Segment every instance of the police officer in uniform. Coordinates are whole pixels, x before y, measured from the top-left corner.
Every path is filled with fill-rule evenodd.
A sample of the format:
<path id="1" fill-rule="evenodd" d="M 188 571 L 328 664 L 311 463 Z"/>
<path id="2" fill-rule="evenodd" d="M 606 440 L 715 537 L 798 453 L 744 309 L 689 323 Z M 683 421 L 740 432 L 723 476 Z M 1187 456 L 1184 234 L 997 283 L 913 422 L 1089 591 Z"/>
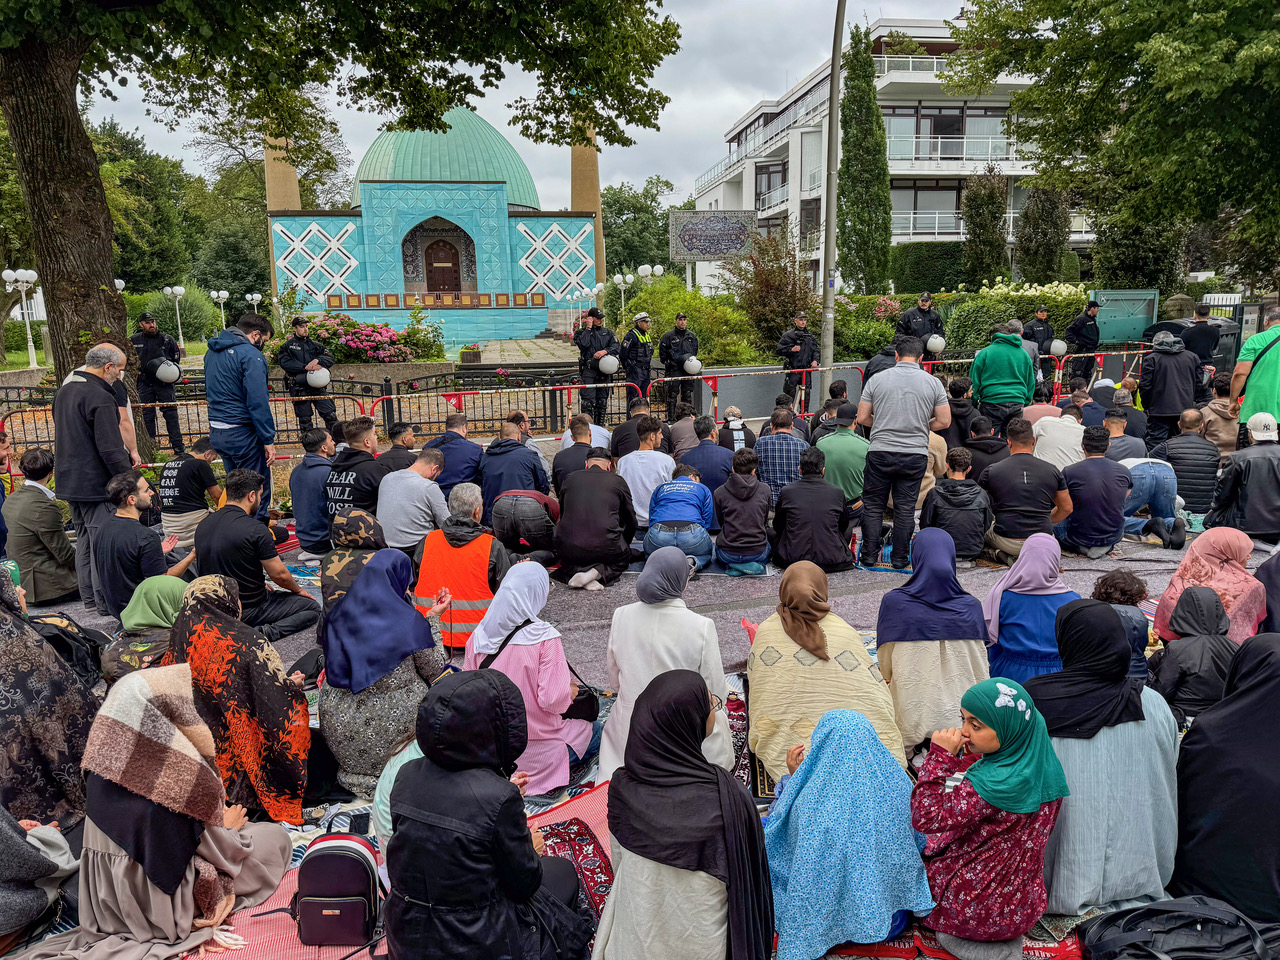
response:
<path id="1" fill-rule="evenodd" d="M 793 329 L 784 333 L 778 343 L 776 353 L 783 358 L 783 368 L 787 373 L 785 381 L 784 392 L 791 396 L 798 410 L 808 410 L 808 394 L 815 378 L 811 372 L 806 378 L 802 371 L 817 369 L 820 352 L 817 340 L 807 329 L 807 316 L 800 312 L 795 318 Z M 803 386 L 804 403 L 799 402 Z"/>
<path id="2" fill-rule="evenodd" d="M 294 401 L 293 405 L 298 421 L 300 434 L 313 428 L 312 405 L 324 421 L 326 429 L 332 431 L 337 422 L 335 403 L 326 394 L 326 387 L 312 387 L 307 381 L 307 373 L 322 368 L 329 369 L 337 362 L 322 344 L 308 337 L 308 319 L 302 316 L 295 316 L 292 321 L 293 334 L 279 350 L 277 361 L 287 376 L 290 396 L 307 398 Z"/>
<path id="3" fill-rule="evenodd" d="M 626 374 L 627 380 L 639 389 L 639 397 L 646 398 L 649 384 L 651 380 L 651 363 L 654 351 L 651 337 L 649 333 L 650 319 L 648 313 L 642 312 L 633 317 L 635 326 L 623 338 L 620 350 L 620 358 Z M 628 395 L 628 402 L 636 398 Z"/>
<path id="4" fill-rule="evenodd" d="M 1097 321 L 1100 305 L 1097 301 L 1089 300 L 1085 310 L 1074 318 L 1065 331 L 1064 337 L 1073 356 L 1068 371 L 1070 378 L 1082 378 L 1091 382 L 1098 364 L 1094 354 L 1100 342 L 1100 331 Z"/>
<path id="5" fill-rule="evenodd" d="M 138 355 L 140 372 L 137 378 L 137 387 L 141 404 L 160 403 L 165 422 L 171 448 L 176 456 L 184 452 L 176 402 L 176 383 L 168 383 L 155 378 L 156 370 L 167 360 L 177 364 L 184 354 L 172 336 L 159 331 L 156 320 L 147 312 L 138 317 L 138 332 L 132 336 L 131 341 Z M 143 413 L 145 428 L 154 441 L 157 436 L 156 407 L 144 406 Z"/>
<path id="6" fill-rule="evenodd" d="M 933 309 L 931 294 L 926 291 L 919 296 L 917 306 L 905 311 L 900 317 L 895 331 L 898 335 L 918 338 L 927 348 L 922 360 L 938 360 L 938 355 L 929 353 L 927 349 L 928 339 L 935 334 L 945 338 L 944 324 L 939 312 Z"/>
<path id="7" fill-rule="evenodd" d="M 608 383 L 614 378 L 599 371 L 598 363 L 607 354 L 618 358 L 620 351 L 619 343 L 613 333 L 604 326 L 603 315 L 599 308 L 592 307 L 587 313 L 587 323 L 574 334 L 574 344 L 580 350 L 579 368 L 583 384 Z M 585 388 L 581 390 L 581 411 L 591 416 L 594 423 L 606 426 L 606 414 L 611 388 L 605 387 Z"/>
<path id="8" fill-rule="evenodd" d="M 659 359 L 664 364 L 665 378 L 689 377 L 683 366 L 687 359 L 697 355 L 699 345 L 697 335 L 688 328 L 686 314 L 678 313 L 675 320 L 675 327 L 662 337 L 659 348 Z M 691 379 L 665 382 L 667 421 L 672 423 L 676 406 L 680 402 L 688 403 L 697 409 L 698 404 L 695 400 L 695 386 L 697 381 Z"/>

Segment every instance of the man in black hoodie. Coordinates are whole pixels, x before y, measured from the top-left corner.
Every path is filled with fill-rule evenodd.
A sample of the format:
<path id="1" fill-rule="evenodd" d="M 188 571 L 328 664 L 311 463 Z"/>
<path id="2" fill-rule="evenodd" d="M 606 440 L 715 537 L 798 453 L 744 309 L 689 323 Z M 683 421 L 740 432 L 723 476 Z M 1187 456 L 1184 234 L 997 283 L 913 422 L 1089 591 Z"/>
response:
<path id="1" fill-rule="evenodd" d="M 556 554 L 561 559 L 561 567 L 551 576 L 572 587 L 597 590 L 619 578 L 633 560 L 643 560 L 643 552 L 632 550 L 630 545 L 639 525 L 627 482 L 612 471 L 610 453 L 600 446 L 589 451 L 585 469 L 568 475 L 561 490 L 561 518 L 554 536 Z"/>
<path id="2" fill-rule="evenodd" d="M 919 523 L 921 528 L 936 527 L 945 530 L 954 540 L 958 560 L 974 560 L 985 547 L 985 535 L 994 518 L 988 495 L 972 477 L 973 455 L 967 448 L 957 448 L 949 451 L 946 458 L 947 472 L 925 498 Z"/>
<path id="3" fill-rule="evenodd" d="M 388 465 L 375 458 L 377 443 L 374 420 L 367 416 L 359 416 L 345 423 L 344 433 L 348 447 L 337 454 L 333 461 L 326 487 L 329 512 L 331 519 L 342 507 L 355 507 L 376 515 L 379 485 L 383 477 L 390 472 Z"/>
<path id="4" fill-rule="evenodd" d="M 535 490 L 543 495 L 550 492 L 549 481 L 538 456 L 520 441 L 521 433 L 518 423 L 506 421 L 501 426 L 499 439 L 490 444 L 481 458 L 479 474 L 479 481 L 484 497 L 484 513 L 482 523 L 490 526 L 493 506 L 499 495 L 510 490 Z"/>
<path id="5" fill-rule="evenodd" d="M 1144 411 L 1148 418 L 1146 441 L 1149 449 L 1161 444 L 1172 435 L 1183 410 L 1197 407 L 1199 401 L 1208 402 L 1207 390 L 1203 389 L 1202 363 L 1198 355 L 1187 349 L 1183 341 L 1166 331 L 1159 331 L 1153 338 L 1153 350 L 1143 358 L 1140 371 L 1139 391 Z"/>
<path id="6" fill-rule="evenodd" d="M 771 551 L 768 519 L 772 497 L 770 488 L 755 475 L 760 460 L 753 450 L 744 448 L 733 453 L 733 473 L 713 494 L 714 509 L 722 529 L 716 539 L 715 558 L 733 572 L 733 566 L 748 566 L 744 573 L 762 574 Z M 759 570 L 754 569 L 749 565 L 759 565 Z"/>
<path id="7" fill-rule="evenodd" d="M 774 521 L 775 543 L 774 561 L 780 568 L 807 559 L 829 573 L 852 569 L 855 559 L 850 549 L 850 526 L 854 517 L 841 490 L 824 480 L 825 453 L 814 446 L 801 454 L 799 468 L 802 479 L 783 488 L 776 501 Z"/>
<path id="8" fill-rule="evenodd" d="M 988 418 L 979 416 L 971 420 L 969 436 L 964 443 L 964 447 L 972 454 L 972 466 L 970 475 L 976 479 L 982 475 L 986 468 L 1007 458 L 1011 454 L 1006 440 L 995 435 L 992 422 Z"/>
<path id="9" fill-rule="evenodd" d="M 949 404 L 951 411 L 951 422 L 948 427 L 937 432 L 946 442 L 948 450 L 963 446 L 969 437 L 971 424 L 978 416 L 978 412 L 970 397 L 972 382 L 968 377 L 954 377 L 948 383 Z"/>

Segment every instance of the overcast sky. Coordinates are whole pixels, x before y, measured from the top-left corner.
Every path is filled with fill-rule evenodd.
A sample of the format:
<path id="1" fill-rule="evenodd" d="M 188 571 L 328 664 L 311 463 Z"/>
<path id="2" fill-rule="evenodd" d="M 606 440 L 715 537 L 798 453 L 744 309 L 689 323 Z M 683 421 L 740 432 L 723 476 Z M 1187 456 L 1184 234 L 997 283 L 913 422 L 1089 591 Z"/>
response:
<path id="1" fill-rule="evenodd" d="M 728 151 L 722 134 L 760 99 L 775 98 L 826 59 L 831 49 L 834 7 L 830 0 L 670 0 L 663 9 L 681 25 L 681 49 L 659 68 L 653 85 L 671 98 L 660 118 L 660 131 L 632 131 L 637 143 L 628 149 L 605 146 L 599 160 L 602 186 L 626 181 L 639 185 L 651 174 L 660 174 L 676 184 L 675 203 L 691 194 L 695 178 Z M 569 148 L 535 144 L 523 139 L 509 124 L 511 114 L 505 104 L 533 88 L 527 77 L 513 73 L 504 84 L 476 105 L 479 113 L 511 140 L 531 170 L 544 210 L 567 208 L 569 201 Z M 127 128 L 138 127 L 153 150 L 182 159 L 191 172 L 203 172 L 188 145 L 191 129 L 170 132 L 147 116 L 135 84 L 128 85 L 117 102 L 97 101 L 90 112 L 95 119 L 113 115 Z M 849 6 L 848 19 L 871 22 L 878 18 L 951 18 L 959 11 L 961 0 L 893 0 L 874 6 Z M 356 166 L 386 118 L 336 107 L 335 111 Z"/>

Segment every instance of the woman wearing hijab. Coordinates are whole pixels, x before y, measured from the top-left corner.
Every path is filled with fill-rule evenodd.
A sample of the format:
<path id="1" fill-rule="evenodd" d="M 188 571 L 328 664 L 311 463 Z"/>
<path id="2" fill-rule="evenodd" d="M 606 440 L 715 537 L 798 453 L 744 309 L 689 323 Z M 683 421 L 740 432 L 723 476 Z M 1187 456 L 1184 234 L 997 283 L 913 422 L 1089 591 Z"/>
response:
<path id="1" fill-rule="evenodd" d="M 1061 607 L 1056 619 L 1056 637 L 1064 669 L 1034 678 L 1025 685 L 1044 719 L 1069 788 L 1044 857 L 1048 913 L 1079 916 L 1096 907 L 1108 912 L 1162 899 L 1171 874 L 1176 846 L 1176 767 L 1178 727 L 1163 697 L 1128 676 L 1129 646 L 1121 619 L 1108 603 L 1084 598 Z"/>
<path id="2" fill-rule="evenodd" d="M 1015 680 L 996 676 L 969 689 L 961 701 L 962 728 L 936 731 L 911 800 L 913 826 L 928 837 L 924 857 L 930 886 L 937 905 L 924 922 L 936 931 L 941 945 L 960 960 L 1020 960 L 1023 936 L 1045 912 L 1044 852 L 1068 787 L 1044 722 L 1031 697 Z"/>
<path id="3" fill-rule="evenodd" d="M 1178 758 L 1178 845 L 1170 892 L 1171 896 L 1202 895 L 1224 900 L 1258 923 L 1280 923 L 1280 821 L 1275 814 L 1275 799 L 1280 789 L 1280 717 L 1274 707 L 1280 698 L 1280 634 L 1261 634 L 1241 644 L 1228 673 L 1225 698 L 1199 715 L 1183 739 Z"/>
<path id="4" fill-rule="evenodd" d="M 320 730 L 339 765 L 338 780 L 346 788 L 367 799 L 373 796 L 388 744 L 402 740 L 414 727 L 419 706 L 432 681 L 440 675 L 449 661 L 434 637 L 429 621 L 412 604 L 406 594 L 414 580 L 413 564 L 403 552 L 393 549 L 378 550 L 360 569 L 349 591 L 326 607 L 317 635 L 325 657 L 325 676 L 319 697 Z M 449 603 L 448 591 L 443 591 L 429 614 L 436 617 Z"/>
<path id="5" fill-rule="evenodd" d="M 1059 543 L 1051 534 L 1037 533 L 1027 539 L 1019 556 L 1011 568 L 998 580 L 981 604 L 991 645 L 989 650 L 990 674 L 1008 677 L 1023 683 L 1038 675 L 1059 671 L 1062 665 L 1053 637 L 1057 610 L 1071 601 L 1080 599 L 1079 593 L 1069 590 L 1060 576 L 1061 554 Z"/>
<path id="6" fill-rule="evenodd" d="M 186 664 L 135 671 L 113 686 L 92 729 L 84 760 L 87 788 L 87 808 L 80 869 L 79 929 L 47 940 L 25 956 L 26 960 L 165 960 L 197 952 L 203 943 L 218 949 L 244 945 L 226 922 L 231 912 L 262 903 L 275 891 L 289 864 L 291 849 L 287 831 L 272 823 L 247 824 L 243 808 L 227 806 L 216 761 L 214 739 L 192 700 L 191 670 Z"/>
<path id="7" fill-rule="evenodd" d="M 1158 604 L 1155 616 L 1155 628 L 1158 636 L 1167 642 L 1176 639 L 1176 633 L 1170 629 L 1170 618 L 1183 591 L 1190 586 L 1205 586 L 1211 588 L 1219 597 L 1230 620 L 1229 638 L 1238 644 L 1255 635 L 1267 614 L 1266 590 L 1262 583 L 1246 570 L 1245 565 L 1253 549 L 1253 542 L 1243 531 L 1228 527 L 1217 527 L 1206 531 L 1193 540 Z"/>
<path id="8" fill-rule="evenodd" d="M 545 567 L 529 562 L 514 565 L 505 576 L 486 613 L 466 644 L 464 670 L 472 670 L 487 666 L 502 672 L 514 682 L 524 701 L 529 745 L 519 759 L 519 770 L 529 773 L 528 794 L 539 795 L 565 787 L 570 779 L 570 765 L 594 757 L 599 749 L 602 723 L 562 717 L 579 691 L 569 669 L 557 628 L 537 618 L 547 601 L 551 584 Z"/>
<path id="9" fill-rule="evenodd" d="M 905 585 L 887 592 L 881 600 L 877 625 L 877 662 L 894 701 L 896 720 L 908 755 L 934 731 L 955 720 L 964 691 L 989 677 L 986 643 L 987 633 L 980 602 L 964 590 L 957 579 L 955 544 L 950 534 L 940 528 L 926 528 L 917 533 L 911 544 L 911 565 L 914 572 Z"/>
<path id="10" fill-rule="evenodd" d="M 169 648 L 171 629 L 180 609 L 187 583 L 180 578 L 167 576 L 153 576 L 142 581 L 121 614 L 123 632 L 102 651 L 102 674 L 110 685 L 129 672 L 149 666 L 164 657 Z"/>
<path id="11" fill-rule="evenodd" d="M 713 695 L 723 704 L 728 693 L 715 623 L 688 610 L 682 597 L 693 568 L 685 554 L 677 547 L 662 547 L 649 556 L 635 588 L 640 602 L 615 609 L 606 656 L 609 683 L 618 695 L 602 734 L 598 783 L 608 781 L 613 771 L 622 765 L 635 700 L 657 675 L 673 669 L 688 669 L 700 674 Z M 727 716 L 722 706 L 717 710 L 715 731 L 702 743 L 707 760 L 731 770 L 735 760 Z"/>
<path id="12" fill-rule="evenodd" d="M 934 905 L 920 853 L 925 840 L 910 827 L 911 779 L 884 747 L 867 718 L 851 710 L 833 710 L 824 715 L 813 732 L 810 750 L 793 752 L 794 772 L 780 781 L 765 831 L 778 939 L 777 960 L 811 960 L 846 942 L 865 944 L 881 942 L 903 931 L 913 912 L 926 914 Z"/>
<path id="13" fill-rule="evenodd" d="M 99 702 L 88 687 L 56 652 L 26 622 L 25 592 L 6 575 L 0 577 L 0 804 L 19 820 L 58 821 L 65 830 L 80 822 L 84 809 L 84 783 L 80 768 L 82 755 Z"/>
<path id="14" fill-rule="evenodd" d="M 385 855 L 391 886 L 384 913 L 387 940 L 393 960 L 445 957 L 455 960 L 538 960 L 545 957 L 579 960 L 592 936 L 591 921 L 574 911 L 580 885 L 571 861 L 541 856 L 544 843 L 540 832 L 529 828 L 519 788 L 509 780 L 526 748 L 525 708 L 518 688 L 497 669 L 452 673 L 433 685 L 419 708 L 415 729 L 422 756 L 404 765 L 390 794 L 392 836 Z"/>
<path id="15" fill-rule="evenodd" d="M 221 575 L 201 576 L 189 584 L 171 634 L 171 647 L 160 665 L 190 664 L 195 703 L 202 719 L 212 731 L 217 751 L 217 759 L 228 798 L 257 816 L 264 813 L 271 820 L 296 824 L 302 823 L 302 797 L 305 788 L 310 737 L 308 706 L 299 683 L 285 675 L 284 666 L 272 642 L 240 620 L 239 590 L 235 579 Z"/>
<path id="16" fill-rule="evenodd" d="M 759 815 L 746 789 L 724 769 L 706 760 L 701 744 L 715 727 L 715 705 L 702 677 L 693 671 L 675 670 L 657 676 L 636 701 L 623 767 L 616 770 L 608 788 L 608 816 L 615 880 L 601 916 L 592 960 L 650 960 L 664 956 L 687 960 L 768 960 L 772 950 L 774 914 L 769 867 Z"/>
<path id="17" fill-rule="evenodd" d="M 800 561 L 789 566 L 782 577 L 777 612 L 759 624 L 747 662 L 749 726 L 747 743 L 774 782 L 787 773 L 786 754 L 796 744 L 808 747 L 810 737 L 820 718 L 831 709 L 853 709 L 869 719 L 884 745 L 902 766 L 906 765 L 902 736 L 895 721 L 893 700 L 857 631 L 830 610 L 827 575 L 812 562 Z"/>
<path id="18" fill-rule="evenodd" d="M 1169 622 L 1169 629 L 1179 637 L 1165 644 L 1165 649 L 1151 657 L 1152 688 L 1167 701 L 1180 727 L 1186 727 L 1189 721 L 1222 699 L 1232 659 L 1240 648 L 1229 637 L 1230 620 L 1217 594 L 1210 587 L 1188 587 L 1180 596 Z"/>

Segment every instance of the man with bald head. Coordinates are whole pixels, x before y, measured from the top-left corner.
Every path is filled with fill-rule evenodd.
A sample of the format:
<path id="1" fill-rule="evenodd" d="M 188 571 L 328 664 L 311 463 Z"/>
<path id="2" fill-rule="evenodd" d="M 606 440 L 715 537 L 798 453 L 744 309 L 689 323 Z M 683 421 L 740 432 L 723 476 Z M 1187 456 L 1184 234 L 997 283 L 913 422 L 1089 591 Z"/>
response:
<path id="1" fill-rule="evenodd" d="M 68 501 L 76 534 L 76 568 L 79 592 L 86 605 L 104 616 L 110 615 L 93 560 L 94 543 L 102 527 L 112 516 L 105 491 L 109 479 L 132 468 L 131 458 L 121 433 L 119 409 L 113 386 L 121 377 L 126 361 L 125 352 L 110 342 L 93 345 L 85 355 L 83 369 L 73 372 L 55 394 L 53 406 L 55 433 L 55 484 L 59 498 Z"/>

